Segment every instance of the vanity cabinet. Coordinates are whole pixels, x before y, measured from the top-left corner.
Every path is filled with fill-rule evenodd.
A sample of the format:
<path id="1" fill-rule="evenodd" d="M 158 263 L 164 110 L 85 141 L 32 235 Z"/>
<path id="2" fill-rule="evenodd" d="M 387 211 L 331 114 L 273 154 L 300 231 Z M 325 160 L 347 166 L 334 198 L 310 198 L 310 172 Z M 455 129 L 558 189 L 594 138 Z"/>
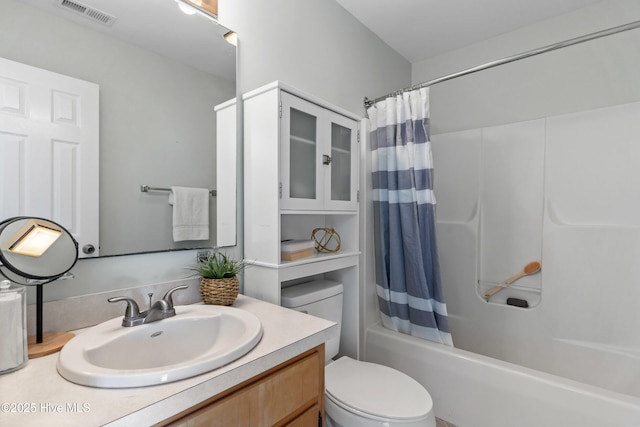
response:
<path id="1" fill-rule="evenodd" d="M 357 357 L 359 340 L 358 325 L 359 285 L 359 204 L 358 200 L 359 174 L 359 117 L 325 101 L 279 82 L 274 82 L 243 95 L 244 157 L 244 258 L 252 264 L 244 270 L 244 293 L 249 296 L 280 305 L 282 288 L 318 278 L 334 280 L 344 284 L 344 303 L 341 342 L 341 354 Z M 309 240 L 315 228 L 334 229 L 340 237 L 340 249 L 336 252 L 320 253 L 290 261 L 281 258 L 281 240 Z"/>
<path id="2" fill-rule="evenodd" d="M 207 401 L 175 417 L 177 420 L 160 425 L 175 427 L 229 427 L 246 426 L 265 427 L 272 426 L 305 427 L 322 425 L 324 414 L 324 344 L 298 356 Z"/>

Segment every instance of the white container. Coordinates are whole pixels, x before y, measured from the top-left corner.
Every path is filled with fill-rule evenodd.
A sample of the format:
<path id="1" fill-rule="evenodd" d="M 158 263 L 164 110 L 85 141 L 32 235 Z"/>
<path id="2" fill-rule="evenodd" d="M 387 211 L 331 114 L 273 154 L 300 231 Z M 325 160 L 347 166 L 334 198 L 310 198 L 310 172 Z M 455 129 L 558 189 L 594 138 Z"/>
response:
<path id="1" fill-rule="evenodd" d="M 315 240 L 287 240 L 281 242 L 281 261 L 292 261 L 313 256 L 315 253 Z"/>
<path id="2" fill-rule="evenodd" d="M 13 284 L 8 280 L 3 280 L 0 284 L 0 374 L 8 373 L 24 367 L 28 360 L 27 334 L 26 313 L 26 296 L 25 287 Z"/>

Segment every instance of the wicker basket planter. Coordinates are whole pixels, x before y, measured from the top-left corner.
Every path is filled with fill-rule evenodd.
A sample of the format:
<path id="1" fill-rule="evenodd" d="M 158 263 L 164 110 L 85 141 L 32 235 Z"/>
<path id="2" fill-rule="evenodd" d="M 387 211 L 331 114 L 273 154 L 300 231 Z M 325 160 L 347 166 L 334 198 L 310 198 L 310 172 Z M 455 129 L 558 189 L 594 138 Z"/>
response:
<path id="1" fill-rule="evenodd" d="M 230 277 L 232 278 L 213 279 L 201 278 L 200 287 L 200 292 L 203 302 L 207 304 L 222 305 L 231 305 L 237 298 L 239 291 L 239 281 L 237 277 Z"/>

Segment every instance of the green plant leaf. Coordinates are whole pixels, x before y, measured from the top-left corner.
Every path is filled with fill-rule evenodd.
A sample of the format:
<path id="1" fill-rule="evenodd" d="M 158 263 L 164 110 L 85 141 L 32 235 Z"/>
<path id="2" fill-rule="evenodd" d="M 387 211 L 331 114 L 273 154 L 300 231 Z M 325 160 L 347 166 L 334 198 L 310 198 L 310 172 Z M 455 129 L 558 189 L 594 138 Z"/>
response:
<path id="1" fill-rule="evenodd" d="M 246 267 L 247 263 L 243 260 L 236 260 L 221 252 L 214 252 L 209 257 L 204 259 L 199 262 L 198 266 L 190 268 L 203 278 L 213 279 L 217 279 L 235 277 L 240 271 Z"/>

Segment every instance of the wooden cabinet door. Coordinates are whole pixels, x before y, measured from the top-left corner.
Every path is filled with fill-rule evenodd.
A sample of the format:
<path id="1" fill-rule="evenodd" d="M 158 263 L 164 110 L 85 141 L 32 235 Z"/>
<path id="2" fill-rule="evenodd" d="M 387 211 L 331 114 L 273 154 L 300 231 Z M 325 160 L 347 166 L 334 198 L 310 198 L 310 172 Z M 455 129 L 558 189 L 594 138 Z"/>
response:
<path id="1" fill-rule="evenodd" d="M 314 405 L 301 415 L 286 425 L 286 427 L 311 427 L 319 425 L 320 415 L 320 410 L 318 406 Z"/>
<path id="2" fill-rule="evenodd" d="M 234 427 L 243 426 L 260 427 L 283 426 L 316 426 L 323 407 L 324 391 L 324 347 L 322 346 L 277 368 L 263 377 L 191 413 L 169 425 L 173 427 Z"/>

